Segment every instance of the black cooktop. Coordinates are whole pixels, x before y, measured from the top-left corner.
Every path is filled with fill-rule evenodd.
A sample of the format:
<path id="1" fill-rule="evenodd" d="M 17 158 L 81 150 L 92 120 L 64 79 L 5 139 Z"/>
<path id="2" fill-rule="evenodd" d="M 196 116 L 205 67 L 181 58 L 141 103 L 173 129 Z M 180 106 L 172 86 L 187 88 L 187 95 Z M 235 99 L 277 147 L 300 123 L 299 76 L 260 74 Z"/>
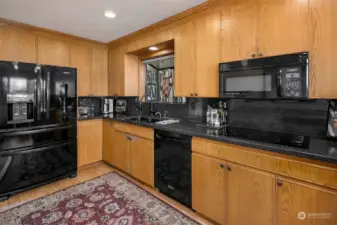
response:
<path id="1" fill-rule="evenodd" d="M 249 128 L 238 127 L 230 126 L 225 127 L 219 130 L 213 130 L 213 135 L 220 136 L 226 136 L 230 137 L 239 138 L 255 141 L 281 145 L 305 149 L 309 149 L 310 137 L 308 136 L 300 135 L 288 133 L 277 132 L 273 131 L 261 130 Z"/>

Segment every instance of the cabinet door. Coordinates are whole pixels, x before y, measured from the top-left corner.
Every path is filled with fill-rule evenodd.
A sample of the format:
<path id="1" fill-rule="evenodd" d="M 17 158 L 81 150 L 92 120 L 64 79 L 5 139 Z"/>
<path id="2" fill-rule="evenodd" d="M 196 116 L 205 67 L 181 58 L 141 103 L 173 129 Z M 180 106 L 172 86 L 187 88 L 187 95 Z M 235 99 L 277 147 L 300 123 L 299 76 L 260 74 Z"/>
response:
<path id="1" fill-rule="evenodd" d="M 102 120 L 92 120 L 88 121 L 79 121 L 78 124 L 78 167 L 79 167 L 96 162 L 102 160 L 102 139 L 103 125 Z"/>
<path id="2" fill-rule="evenodd" d="M 283 179 L 278 179 L 277 192 L 277 225 L 333 225 L 337 224 L 337 192 L 332 192 L 328 190 L 294 181 Z"/>
<path id="3" fill-rule="evenodd" d="M 103 123 L 103 160 L 108 163 L 112 165 L 114 164 L 114 137 L 116 134 L 116 130 L 115 132 L 112 126 L 112 122 L 108 121 L 105 120 Z"/>
<path id="4" fill-rule="evenodd" d="M 274 220 L 275 191 L 275 176 L 262 172 L 237 165 L 228 165 L 228 185 L 227 189 L 228 219 L 228 225 L 245 225 L 249 224 L 264 225 L 272 225 Z"/>
<path id="5" fill-rule="evenodd" d="M 252 0 L 246 1 L 231 1 L 223 7 L 223 9 L 221 12 L 221 62 L 227 62 L 240 60 L 253 58 L 253 55 L 257 53 L 257 5 L 256 1 Z"/>
<path id="6" fill-rule="evenodd" d="M 143 182 L 151 186 L 154 186 L 154 142 L 152 141 L 147 140 L 135 137 L 132 137 L 130 152 L 131 160 L 131 175 Z"/>
<path id="7" fill-rule="evenodd" d="M 36 38 L 34 34 L 20 29 L 11 27 L 4 25 L 0 25 L 0 60 L 9 61 L 15 61 L 32 63 L 36 63 Z"/>
<path id="8" fill-rule="evenodd" d="M 77 90 L 78 96 L 88 96 L 90 93 L 90 82 L 91 58 L 90 47 L 85 46 L 81 45 L 72 45 L 71 48 L 71 54 L 70 63 L 71 67 L 77 68 L 77 85 L 78 83 Z"/>
<path id="9" fill-rule="evenodd" d="M 195 86 L 196 66 L 196 26 L 194 21 L 191 21 L 177 28 L 174 35 L 175 37 L 175 64 L 174 87 L 174 95 L 178 97 L 189 97 L 195 95 Z"/>
<path id="10" fill-rule="evenodd" d="M 56 39 L 49 38 L 47 37 L 39 36 L 38 39 L 38 63 L 41 64 L 60 66 L 69 66 L 70 64 L 70 48 L 69 44 L 63 41 Z"/>
<path id="11" fill-rule="evenodd" d="M 138 91 L 139 79 L 139 69 L 138 56 L 130 54 L 124 54 L 124 66 L 125 64 L 123 80 L 124 80 L 124 91 L 123 96 L 137 96 L 139 95 Z"/>
<path id="12" fill-rule="evenodd" d="M 128 140 L 129 137 L 125 134 L 119 132 L 115 132 L 113 136 L 113 140 L 112 141 L 114 144 L 113 150 L 114 158 L 114 165 L 121 170 L 127 173 L 130 173 L 130 147 L 130 140 Z"/>
<path id="13" fill-rule="evenodd" d="M 310 0 L 310 17 L 312 26 L 310 31 L 311 43 L 309 54 L 310 58 L 310 79 L 309 86 L 310 84 L 309 94 L 310 98 L 337 99 L 337 68 L 336 64 L 337 54 L 337 46 L 336 42 L 337 38 L 337 0 Z"/>
<path id="14" fill-rule="evenodd" d="M 196 88 L 195 92 L 198 97 L 219 97 L 219 73 L 220 51 L 220 34 L 221 18 L 220 13 L 221 12 L 217 11 L 210 14 L 202 16 L 196 20 L 196 44 L 197 42 L 196 51 L 196 71 L 195 78 Z"/>
<path id="15" fill-rule="evenodd" d="M 91 66 L 91 94 L 97 96 L 107 96 L 108 94 L 108 90 L 107 92 L 108 86 L 108 53 L 107 49 L 94 48 L 92 49 Z"/>
<path id="16" fill-rule="evenodd" d="M 114 49 L 109 50 L 109 67 L 108 92 L 110 96 L 122 96 L 124 92 L 124 55 L 123 48 L 119 47 Z"/>
<path id="17" fill-rule="evenodd" d="M 262 53 L 265 56 L 271 56 L 305 51 L 309 50 L 309 11 L 309 5 L 308 0 L 259 0 L 258 11 L 258 54 Z"/>
<path id="18" fill-rule="evenodd" d="M 226 196 L 225 197 L 226 189 L 226 171 L 221 161 L 205 156 L 193 153 L 192 156 L 192 205 L 193 209 L 216 222 L 221 224 L 225 224 L 226 216 L 226 210 L 225 206 Z"/>

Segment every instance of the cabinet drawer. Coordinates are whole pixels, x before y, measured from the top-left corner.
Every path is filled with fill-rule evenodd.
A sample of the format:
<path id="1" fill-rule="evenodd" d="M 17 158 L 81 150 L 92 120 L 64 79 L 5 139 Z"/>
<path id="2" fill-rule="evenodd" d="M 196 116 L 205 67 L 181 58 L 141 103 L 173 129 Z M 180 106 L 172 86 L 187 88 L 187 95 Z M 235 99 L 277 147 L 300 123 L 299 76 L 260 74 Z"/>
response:
<path id="1" fill-rule="evenodd" d="M 229 161 L 256 168 L 262 170 L 282 175 L 331 188 L 337 189 L 337 168 L 331 165 L 326 166 L 319 162 L 303 159 L 304 161 L 295 159 L 292 157 L 275 153 L 267 152 L 262 150 L 230 144 L 214 141 L 198 138 L 192 138 L 192 151 L 195 152 Z"/>
<path id="2" fill-rule="evenodd" d="M 130 135 L 146 139 L 150 140 L 154 140 L 154 133 L 152 128 L 148 128 L 131 124 L 124 123 L 118 122 L 114 122 L 113 124 L 113 128 L 117 131 L 124 133 L 130 134 Z"/>

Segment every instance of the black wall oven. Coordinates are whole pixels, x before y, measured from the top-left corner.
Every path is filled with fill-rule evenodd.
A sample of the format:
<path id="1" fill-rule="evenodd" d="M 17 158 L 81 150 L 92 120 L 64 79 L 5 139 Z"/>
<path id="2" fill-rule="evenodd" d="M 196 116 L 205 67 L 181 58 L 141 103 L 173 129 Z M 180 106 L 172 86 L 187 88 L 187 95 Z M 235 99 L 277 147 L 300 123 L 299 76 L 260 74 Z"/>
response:
<path id="1" fill-rule="evenodd" d="M 225 98 L 241 98 L 264 99 L 308 99 L 308 82 L 309 58 L 307 52 L 300 53 L 262 58 L 225 63 L 221 63 L 219 66 L 220 84 L 220 97 Z"/>

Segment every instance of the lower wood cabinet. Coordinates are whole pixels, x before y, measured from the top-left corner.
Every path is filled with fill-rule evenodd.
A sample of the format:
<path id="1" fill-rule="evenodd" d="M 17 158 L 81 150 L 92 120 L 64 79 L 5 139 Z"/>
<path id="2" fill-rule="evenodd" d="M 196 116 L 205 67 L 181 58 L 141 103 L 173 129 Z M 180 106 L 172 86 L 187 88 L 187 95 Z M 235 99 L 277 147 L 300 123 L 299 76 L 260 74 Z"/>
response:
<path id="1" fill-rule="evenodd" d="M 333 225 L 337 224 L 337 191 L 331 191 L 316 186 L 281 178 L 277 178 L 277 225 Z"/>
<path id="2" fill-rule="evenodd" d="M 138 137 L 137 129 L 133 129 L 134 134 L 132 134 L 132 128 L 136 125 L 132 125 L 121 123 L 116 123 L 105 121 L 104 124 L 104 135 L 103 140 L 104 144 L 103 155 L 103 160 L 123 171 L 131 175 L 135 178 L 151 186 L 154 186 L 154 144 L 153 140 L 149 140 L 144 138 Z M 153 130 L 148 128 L 138 127 L 143 131 L 141 135 L 146 137 L 151 133 L 153 134 Z M 130 133 L 121 132 L 116 130 L 124 130 Z"/>
<path id="3" fill-rule="evenodd" d="M 93 163 L 102 160 L 102 145 L 103 133 L 102 135 L 103 129 L 103 123 L 102 119 L 98 120 L 79 121 L 78 124 L 78 167 L 79 167 Z"/>

